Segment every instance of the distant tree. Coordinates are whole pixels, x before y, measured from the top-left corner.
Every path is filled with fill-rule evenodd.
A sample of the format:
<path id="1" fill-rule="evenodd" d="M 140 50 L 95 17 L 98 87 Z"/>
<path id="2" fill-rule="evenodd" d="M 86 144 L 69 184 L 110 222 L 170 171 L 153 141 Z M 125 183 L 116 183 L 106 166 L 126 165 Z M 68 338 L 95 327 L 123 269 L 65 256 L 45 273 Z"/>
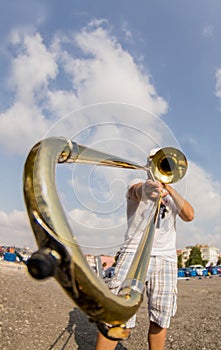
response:
<path id="1" fill-rule="evenodd" d="M 178 262 L 178 268 L 182 268 L 183 266 L 183 254 L 182 253 L 178 255 L 178 259 L 177 264 Z"/>
<path id="2" fill-rule="evenodd" d="M 203 260 L 203 266 L 205 267 L 209 261 L 210 260 Z"/>
<path id="3" fill-rule="evenodd" d="M 187 260 L 185 265 L 187 266 L 185 267 L 189 267 L 191 265 L 195 265 L 200 264 L 198 265 L 203 265 L 203 260 L 201 254 L 200 248 L 196 246 L 194 247 L 193 247 L 190 253 L 189 259 Z"/>
<path id="4" fill-rule="evenodd" d="M 217 261 L 217 265 L 221 265 L 221 256 L 219 256 Z"/>

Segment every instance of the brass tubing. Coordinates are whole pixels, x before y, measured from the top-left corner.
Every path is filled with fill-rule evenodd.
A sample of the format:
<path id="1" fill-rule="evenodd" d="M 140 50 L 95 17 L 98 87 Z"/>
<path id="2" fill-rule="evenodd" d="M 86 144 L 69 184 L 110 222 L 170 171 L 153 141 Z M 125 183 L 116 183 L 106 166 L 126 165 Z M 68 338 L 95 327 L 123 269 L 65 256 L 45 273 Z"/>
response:
<path id="1" fill-rule="evenodd" d="M 55 180 L 55 168 L 63 149 L 67 148 L 67 140 L 59 138 L 50 138 L 42 141 L 33 147 L 26 161 L 24 173 L 24 196 L 31 225 L 36 237 L 39 247 L 43 249 L 48 239 L 48 235 L 53 236 L 54 244 L 52 244 L 51 249 L 56 249 L 56 242 L 61 249 L 59 251 L 62 256 L 63 249 L 71 265 L 71 271 L 66 283 L 67 287 L 62 285 L 77 305 L 91 317 L 94 321 L 107 323 L 113 325 L 119 325 L 126 322 L 137 310 L 142 300 L 142 293 L 131 290 L 129 298 L 120 297 L 112 294 L 104 282 L 95 275 L 88 264 L 75 239 L 72 234 L 56 191 Z M 60 274 L 53 276 L 60 282 Z M 70 284 L 73 288 L 74 292 L 70 292 Z M 122 167 L 127 167 L 124 163 Z"/>
<path id="2" fill-rule="evenodd" d="M 24 196 L 29 218 L 40 252 L 50 255 L 50 259 L 56 259 L 53 277 L 57 280 L 72 299 L 91 319 L 101 325 L 106 324 L 110 327 L 122 328 L 126 321 L 136 313 L 142 301 L 145 279 L 151 252 L 152 245 L 161 199 L 156 203 L 151 217 L 139 245 L 130 269 L 118 296 L 111 293 L 104 281 L 97 277 L 88 264 L 72 232 L 65 215 L 57 193 L 55 182 L 55 172 L 57 163 L 68 162 L 76 162 L 118 167 L 128 169 L 138 169 L 148 171 L 152 174 L 152 169 L 137 164 L 108 154 L 90 149 L 63 138 L 52 137 L 41 141 L 32 148 L 26 160 L 24 171 Z M 120 339 L 124 339 L 124 333 L 120 332 Z M 116 333 L 111 329 L 112 336 Z M 182 176 L 185 172 L 181 170 Z M 176 182 L 179 177 L 176 175 Z M 176 174 L 180 171 L 176 169 Z"/>

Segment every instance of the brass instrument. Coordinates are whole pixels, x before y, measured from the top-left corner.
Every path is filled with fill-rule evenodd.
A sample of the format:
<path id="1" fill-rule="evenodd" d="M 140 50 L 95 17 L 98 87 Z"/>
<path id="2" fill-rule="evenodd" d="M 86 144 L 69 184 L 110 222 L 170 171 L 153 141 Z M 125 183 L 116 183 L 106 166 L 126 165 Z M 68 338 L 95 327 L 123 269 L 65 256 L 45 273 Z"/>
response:
<path id="1" fill-rule="evenodd" d="M 108 338 L 117 340 L 126 338 L 124 327 L 126 321 L 136 313 L 142 301 L 146 273 L 151 251 L 153 238 L 161 200 L 158 201 L 141 240 L 130 269 L 118 295 L 112 294 L 103 280 L 97 277 L 88 264 L 86 259 L 77 243 L 76 238 L 73 236 L 60 202 L 55 185 L 55 171 L 57 163 L 70 162 L 86 163 L 130 169 L 138 169 L 147 171 L 154 178 L 165 183 L 178 181 L 184 176 L 187 168 L 187 162 L 185 156 L 178 150 L 171 147 L 159 150 L 154 157 L 150 168 L 104 153 L 88 148 L 63 138 L 52 137 L 41 141 L 32 148 L 26 160 L 24 171 L 24 197 L 31 225 L 39 248 L 37 252 L 33 253 L 27 263 L 29 272 L 34 278 L 43 279 L 52 276 L 56 279 L 78 307 L 86 313 L 92 321 L 96 322 L 100 331 Z"/>

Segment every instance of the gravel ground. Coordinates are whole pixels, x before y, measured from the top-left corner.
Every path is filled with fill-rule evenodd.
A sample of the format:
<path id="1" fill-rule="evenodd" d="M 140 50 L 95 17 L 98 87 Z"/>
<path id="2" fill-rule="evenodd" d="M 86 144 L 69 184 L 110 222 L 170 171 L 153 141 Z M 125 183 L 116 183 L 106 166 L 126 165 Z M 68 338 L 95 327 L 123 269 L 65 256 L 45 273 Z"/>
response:
<path id="1" fill-rule="evenodd" d="M 14 263 L 7 263 L 1 260 L 0 265 L 1 280 L 0 321 L 0 346 L 1 350 L 89 350 L 94 350 L 97 330 L 94 324 L 89 323 L 86 316 L 75 307 L 72 300 L 68 298 L 58 283 L 53 279 L 39 282 L 29 276 L 24 265 L 18 265 Z M 171 326 L 168 332 L 165 350 L 216 350 L 221 349 L 221 304 L 219 298 L 221 287 L 221 277 L 215 276 L 210 278 L 178 280 L 178 312 L 171 322 Z M 134 350 L 134 349 L 147 350 L 146 333 L 146 325 L 148 321 L 145 315 L 145 300 L 139 310 L 136 327 L 128 340 L 121 343 L 117 349 Z"/>

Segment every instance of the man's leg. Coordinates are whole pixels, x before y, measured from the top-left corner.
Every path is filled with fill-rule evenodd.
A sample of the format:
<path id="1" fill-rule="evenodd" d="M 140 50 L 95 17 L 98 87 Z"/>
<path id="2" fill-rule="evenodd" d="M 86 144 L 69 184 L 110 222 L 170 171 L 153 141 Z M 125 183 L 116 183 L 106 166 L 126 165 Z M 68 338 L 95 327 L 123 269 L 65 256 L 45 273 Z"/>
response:
<path id="1" fill-rule="evenodd" d="M 108 339 L 105 337 L 99 332 L 98 333 L 96 345 L 96 348 L 94 349 L 99 350 L 114 350 L 117 345 L 118 341 L 113 341 L 109 339 Z"/>
<path id="2" fill-rule="evenodd" d="M 108 284 L 109 289 L 114 293 L 112 294 L 117 294 L 119 289 L 127 274 L 128 269 L 130 266 L 134 256 L 134 253 L 128 253 L 128 252 L 120 255 L 115 269 L 115 274 L 111 281 Z M 118 341 L 114 341 L 110 340 L 105 337 L 99 332 L 98 331 L 98 335 L 95 349 L 98 350 L 113 350 L 117 347 Z M 135 323 L 136 316 L 134 316 L 130 321 L 128 328 L 133 328 Z M 130 333 L 130 329 L 125 328 L 127 329 L 124 329 L 125 339 Z"/>
<path id="3" fill-rule="evenodd" d="M 149 350 L 163 350 L 164 348 L 166 337 L 166 335 L 167 329 L 161 327 L 155 323 L 151 321 L 150 322 L 150 326 L 148 336 Z"/>
<path id="4" fill-rule="evenodd" d="M 169 326 L 171 317 L 175 315 L 176 307 L 176 302 L 177 272 L 177 266 L 176 262 L 170 262 L 163 259 L 159 257 L 153 257 L 150 261 L 149 269 L 150 277 L 146 284 L 147 290 L 148 305 L 150 324 L 148 336 L 149 348 L 151 350 L 163 350 L 165 345 L 167 329 Z"/>

